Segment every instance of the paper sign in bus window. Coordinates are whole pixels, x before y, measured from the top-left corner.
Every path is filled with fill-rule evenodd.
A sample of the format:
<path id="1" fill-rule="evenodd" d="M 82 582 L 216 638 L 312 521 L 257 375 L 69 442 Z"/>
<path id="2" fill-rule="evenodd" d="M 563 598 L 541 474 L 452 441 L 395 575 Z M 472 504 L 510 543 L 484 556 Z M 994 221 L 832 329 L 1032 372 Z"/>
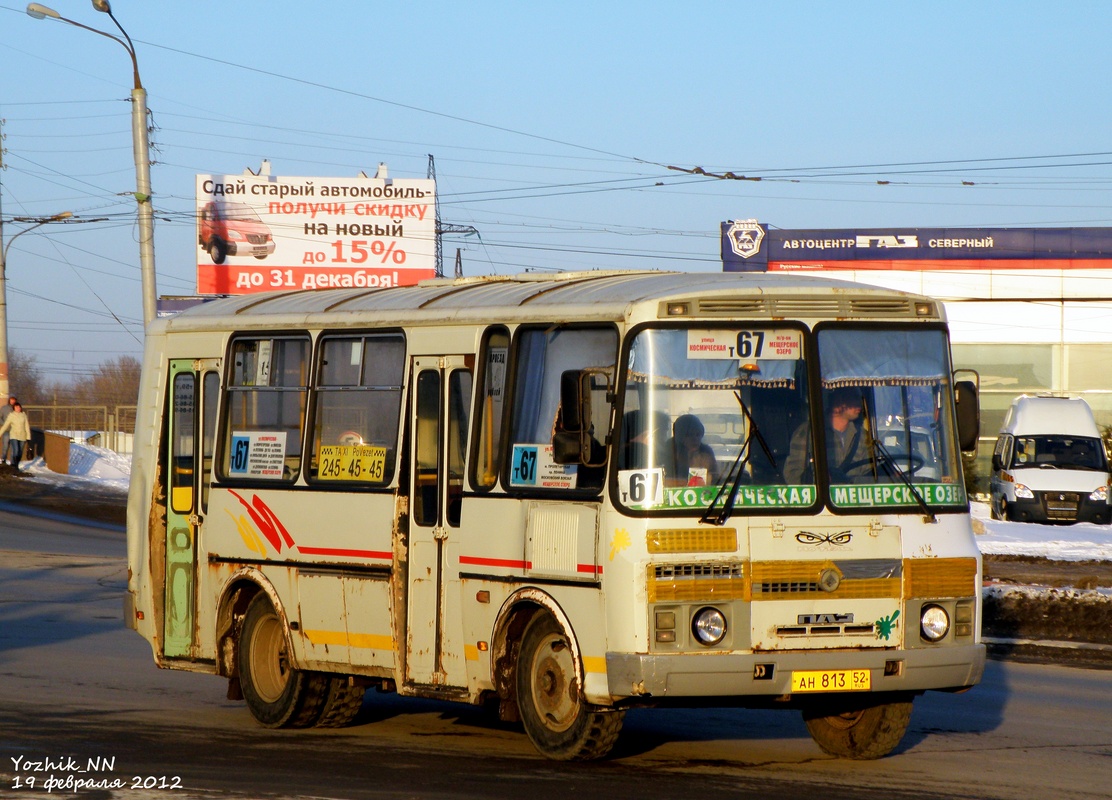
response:
<path id="1" fill-rule="evenodd" d="M 282 479 L 285 465 L 286 443 L 286 431 L 253 431 L 249 432 L 233 432 L 230 445 L 228 474 L 233 477 L 263 479 Z"/>
<path id="2" fill-rule="evenodd" d="M 558 465 L 553 459 L 553 448 L 551 444 L 520 444 L 514 446 L 511 462 L 511 473 L 510 480 L 511 486 L 522 487 L 570 489 L 576 488 L 577 478 L 577 465 Z"/>

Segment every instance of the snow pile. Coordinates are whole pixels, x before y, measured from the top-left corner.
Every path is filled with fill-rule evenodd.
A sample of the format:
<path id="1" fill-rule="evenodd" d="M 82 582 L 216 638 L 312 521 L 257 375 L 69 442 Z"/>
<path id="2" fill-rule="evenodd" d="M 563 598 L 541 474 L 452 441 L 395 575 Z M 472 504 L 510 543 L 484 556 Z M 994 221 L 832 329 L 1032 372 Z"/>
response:
<path id="1" fill-rule="evenodd" d="M 988 505 L 984 503 L 972 503 L 973 526 L 981 552 L 985 554 L 1033 556 L 1062 561 L 1112 560 L 1112 527 L 1085 523 L 1066 525 L 1043 525 L 1034 523 L 1008 522 L 991 519 Z"/>
<path id="2" fill-rule="evenodd" d="M 70 447 L 69 474 L 58 474 L 47 468 L 44 458 L 40 457 L 21 463 L 20 469 L 32 476 L 34 480 L 64 487 L 69 490 L 101 494 L 126 494 L 130 477 L 131 457 L 118 454 L 106 448 L 71 441 Z"/>
<path id="3" fill-rule="evenodd" d="M 130 475 L 131 461 L 130 457 L 121 455 L 104 448 L 73 442 L 70 447 L 69 474 L 73 476 L 93 480 L 116 481 L 127 481 Z"/>

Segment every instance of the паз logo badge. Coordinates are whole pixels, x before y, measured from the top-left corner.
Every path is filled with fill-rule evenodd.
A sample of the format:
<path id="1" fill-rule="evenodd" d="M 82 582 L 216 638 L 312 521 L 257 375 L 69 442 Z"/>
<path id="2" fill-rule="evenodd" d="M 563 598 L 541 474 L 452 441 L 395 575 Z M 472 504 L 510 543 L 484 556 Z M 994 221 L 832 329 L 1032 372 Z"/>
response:
<path id="1" fill-rule="evenodd" d="M 756 219 L 734 221 L 727 232 L 733 252 L 743 258 L 748 258 L 759 253 L 761 243 L 765 234 Z"/>

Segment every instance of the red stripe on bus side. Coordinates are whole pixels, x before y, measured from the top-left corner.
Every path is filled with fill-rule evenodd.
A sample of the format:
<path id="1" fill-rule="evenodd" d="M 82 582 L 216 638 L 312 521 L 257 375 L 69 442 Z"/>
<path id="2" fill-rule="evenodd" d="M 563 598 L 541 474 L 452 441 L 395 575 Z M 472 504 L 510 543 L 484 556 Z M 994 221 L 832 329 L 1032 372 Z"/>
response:
<path id="1" fill-rule="evenodd" d="M 348 549 L 297 546 L 297 550 L 301 553 L 307 555 L 340 556 L 392 560 L 393 554 L 387 551 L 372 551 Z"/>
<path id="2" fill-rule="evenodd" d="M 459 564 L 516 569 L 532 569 L 531 562 L 520 560 L 490 558 L 466 556 L 459 556 Z M 586 564 L 578 564 L 576 568 L 577 573 L 596 574 L 602 574 L 602 565 Z"/>
<path id="3" fill-rule="evenodd" d="M 531 563 L 523 560 L 517 560 L 463 556 L 459 556 L 459 563 L 482 566 L 511 568 L 512 569 L 526 569 L 531 568 Z"/>

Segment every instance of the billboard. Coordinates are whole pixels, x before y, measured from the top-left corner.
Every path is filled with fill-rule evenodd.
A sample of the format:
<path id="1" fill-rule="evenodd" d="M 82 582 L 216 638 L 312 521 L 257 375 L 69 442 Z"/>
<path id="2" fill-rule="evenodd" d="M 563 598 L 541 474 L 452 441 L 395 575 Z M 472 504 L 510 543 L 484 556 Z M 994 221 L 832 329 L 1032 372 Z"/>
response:
<path id="1" fill-rule="evenodd" d="M 383 287 L 412 284 L 435 275 L 435 182 L 427 179 L 285 177 L 266 175 L 221 175 L 201 174 L 196 177 L 197 226 L 196 253 L 198 294 L 243 294 L 270 291 L 344 287 Z"/>
<path id="2" fill-rule="evenodd" d="M 721 249 L 724 271 L 861 270 L 905 270 L 1050 269 L 1109 268 L 1112 264 L 1112 228 L 975 228 L 821 229 L 771 230 L 751 219 L 721 222 Z"/>

